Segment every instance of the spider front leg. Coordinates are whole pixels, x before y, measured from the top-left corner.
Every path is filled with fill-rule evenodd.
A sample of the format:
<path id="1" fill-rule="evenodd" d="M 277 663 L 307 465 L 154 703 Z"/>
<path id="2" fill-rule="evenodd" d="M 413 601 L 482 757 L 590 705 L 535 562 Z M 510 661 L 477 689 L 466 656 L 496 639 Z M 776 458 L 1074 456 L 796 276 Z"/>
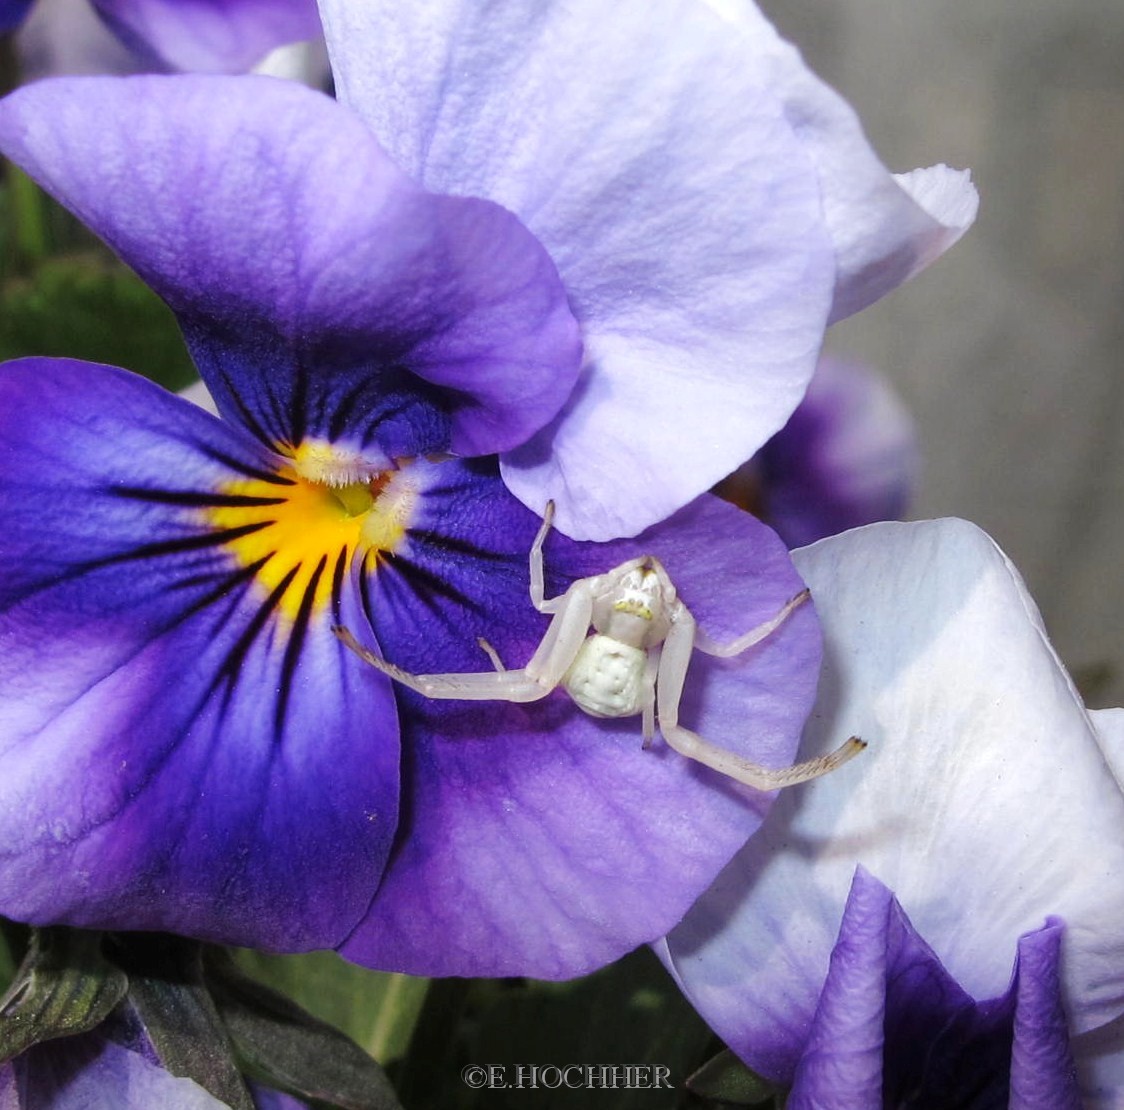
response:
<path id="1" fill-rule="evenodd" d="M 757 790 L 768 791 L 797 784 L 819 776 L 841 765 L 866 747 L 864 742 L 853 736 L 833 753 L 785 768 L 769 769 L 708 742 L 696 733 L 678 724 L 678 711 L 688 667 L 695 645 L 696 621 L 680 601 L 673 617 L 671 628 L 662 646 L 657 684 L 657 695 L 660 730 L 668 745 L 681 754 Z M 793 607 L 800 602 L 795 599 L 788 604 Z"/>
<path id="2" fill-rule="evenodd" d="M 767 637 L 785 622 L 791 613 L 810 598 L 810 591 L 806 588 L 783 605 L 776 615 L 728 644 L 721 644 L 711 638 L 702 629 L 696 629 L 694 647 L 705 654 L 721 658 L 728 658 L 738 655 Z"/>
<path id="3" fill-rule="evenodd" d="M 556 612 L 559 604 L 565 599 L 565 594 L 547 601 L 545 597 L 545 581 L 543 555 L 543 547 L 552 525 L 555 510 L 554 503 L 551 499 L 546 505 L 541 526 L 532 545 L 529 556 L 530 584 L 530 595 L 532 603 L 537 610 L 544 613 Z"/>
<path id="4" fill-rule="evenodd" d="M 410 673 L 379 657 L 359 643 L 348 629 L 338 626 L 333 631 L 345 645 L 367 663 L 401 684 L 431 699 L 466 700 L 498 700 L 523 703 L 536 701 L 544 697 L 559 684 L 575 658 L 585 638 L 592 610 L 592 594 L 587 580 L 580 580 L 558 599 L 558 607 L 543 638 L 527 666 L 519 670 L 497 670 L 485 672 L 424 674 Z"/>

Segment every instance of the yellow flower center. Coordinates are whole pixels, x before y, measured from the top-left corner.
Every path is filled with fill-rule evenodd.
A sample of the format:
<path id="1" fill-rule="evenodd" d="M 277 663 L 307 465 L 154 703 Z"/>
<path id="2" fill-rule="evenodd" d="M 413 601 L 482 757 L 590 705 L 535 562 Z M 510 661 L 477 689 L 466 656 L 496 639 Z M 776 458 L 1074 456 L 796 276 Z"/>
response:
<path id="1" fill-rule="evenodd" d="M 331 599 L 334 581 L 347 574 L 357 554 L 363 559 L 371 552 L 392 552 L 399 546 L 410 524 L 418 492 L 408 466 L 398 470 L 383 471 L 346 483 L 313 480 L 304 474 L 299 455 L 293 464 L 278 468 L 276 481 L 252 478 L 225 483 L 218 491 L 223 504 L 204 510 L 209 528 L 234 533 L 225 546 L 241 566 L 254 569 L 254 578 L 269 596 L 278 595 L 274 608 L 291 621 L 303 610 L 311 614 L 323 611 Z"/>

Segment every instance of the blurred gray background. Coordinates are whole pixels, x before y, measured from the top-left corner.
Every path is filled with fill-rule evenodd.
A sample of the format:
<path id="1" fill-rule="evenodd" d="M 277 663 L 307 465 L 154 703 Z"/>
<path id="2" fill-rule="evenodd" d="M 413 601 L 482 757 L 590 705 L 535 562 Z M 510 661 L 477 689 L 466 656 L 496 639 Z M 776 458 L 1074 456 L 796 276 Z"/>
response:
<path id="1" fill-rule="evenodd" d="M 828 349 L 858 356 L 890 376 L 919 423 L 924 469 L 913 517 L 963 516 L 989 531 L 1018 565 L 1040 607 L 1055 644 L 1094 706 L 1124 703 L 1124 346 L 1124 3 L 1107 0 L 764 0 L 762 5 L 818 73 L 851 100 L 885 163 L 895 172 L 937 162 L 970 167 L 982 197 L 978 223 L 952 251 L 914 282 L 830 332 Z"/>

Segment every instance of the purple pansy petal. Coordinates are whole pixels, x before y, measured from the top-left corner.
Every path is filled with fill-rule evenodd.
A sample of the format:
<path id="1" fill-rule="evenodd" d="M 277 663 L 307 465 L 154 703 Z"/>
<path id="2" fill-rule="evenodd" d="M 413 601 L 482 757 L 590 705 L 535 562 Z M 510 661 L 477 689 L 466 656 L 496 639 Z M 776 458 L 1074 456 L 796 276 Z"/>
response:
<path id="1" fill-rule="evenodd" d="M 856 113 L 839 95 L 807 69 L 797 49 L 780 38 L 752 0 L 706 0 L 711 7 L 721 11 L 742 34 L 744 48 L 753 54 L 746 62 L 763 72 L 809 156 L 814 160 L 821 184 L 825 219 L 832 237 L 837 263 L 832 323 L 857 312 L 919 272 L 957 241 L 975 219 L 979 201 L 968 172 L 939 165 L 892 176 L 869 145 Z"/>
<path id="2" fill-rule="evenodd" d="M 27 14 L 34 0 L 0 0 L 0 33 L 9 31 L 17 27 Z"/>
<path id="3" fill-rule="evenodd" d="M 557 501 L 559 528 L 569 535 L 593 538 L 631 535 L 673 511 L 749 457 L 792 412 L 813 369 L 831 297 L 835 257 L 824 225 L 816 169 L 749 48 L 725 22 L 697 0 L 615 3 L 610 20 L 596 0 L 545 4 L 535 0 L 488 6 L 465 0 L 410 5 L 329 0 L 321 6 L 339 95 L 367 119 L 398 163 L 430 188 L 488 197 L 514 210 L 548 248 L 561 273 L 586 339 L 586 372 L 560 420 L 505 462 L 505 480 L 520 499 L 540 512 L 549 496 Z"/>
<path id="4" fill-rule="evenodd" d="M 898 519 L 904 512 L 919 470 L 915 427 L 908 412 L 886 381 L 864 366 L 833 358 L 822 358 L 804 398 L 785 427 L 763 447 L 751 464 L 758 476 L 765 518 L 791 548 L 801 546 L 854 527 L 879 521 Z"/>
<path id="5" fill-rule="evenodd" d="M 1060 921 L 1052 918 L 1044 928 L 1019 938 L 1012 1056 L 1010 1110 L 1082 1110 L 1083 1105 L 1078 1091 L 1076 1068 L 1067 1030 L 1067 1018 L 1062 1004 L 1060 968 L 1064 929 Z"/>
<path id="6" fill-rule="evenodd" d="M 0 1067 L 0 1106 L 5 1110 L 196 1110 L 226 1110 L 226 1105 L 190 1079 L 178 1077 L 151 1061 L 96 1031 L 42 1042 Z"/>
<path id="7" fill-rule="evenodd" d="M 380 875 L 396 825 L 398 754 L 396 711 L 387 685 L 346 665 L 331 623 L 364 621 L 353 590 L 346 588 L 343 552 L 307 568 L 271 539 L 284 525 L 224 523 L 229 507 L 259 504 L 280 520 L 285 490 L 295 484 L 271 471 L 277 460 L 197 408 L 122 370 L 59 360 L 25 360 L 0 369 L 0 437 L 6 458 L 0 483 L 0 732 L 4 773 L 0 780 L 0 912 L 22 920 L 107 928 L 160 929 L 272 948 L 326 947 L 338 941 L 363 912 Z"/>
<path id="8" fill-rule="evenodd" d="M 825 981 L 786 1105 L 793 1110 L 880 1110 L 885 1106 L 913 1105 L 920 1109 L 970 1105 L 985 1110 L 1081 1110 L 1061 999 L 1058 969 L 1063 928 L 1056 920 L 1019 939 L 1015 972 L 1009 988 L 998 998 L 976 1001 L 963 991 L 915 929 L 891 892 L 860 866 L 853 880 Z"/>
<path id="9" fill-rule="evenodd" d="M 789 1103 L 794 1110 L 816 1107 L 820 1110 L 882 1110 L 882 1066 L 884 1030 L 887 1016 L 887 945 L 893 897 L 885 887 L 859 872 L 852 885 L 825 982 L 807 1038 L 806 1049 L 798 1064 Z"/>
<path id="10" fill-rule="evenodd" d="M 249 1085 L 256 1110 L 309 1110 L 309 1104 L 285 1092 L 267 1088 L 251 1082 Z"/>
<path id="11" fill-rule="evenodd" d="M 395 854 L 369 915 L 342 950 L 353 961 L 422 974 L 570 976 L 610 961 L 677 920 L 738 844 L 756 830 L 770 800 L 680 758 L 659 737 L 644 751 L 639 718 L 595 721 L 558 690 L 535 704 L 430 701 L 400 690 L 404 760 L 403 822 Z M 527 556 L 540 521 L 507 493 L 492 467 L 482 462 L 435 466 L 405 549 L 382 562 L 373 581 L 374 626 L 385 657 L 411 671 L 479 671 L 491 668 L 476 638 L 490 641 L 510 668 L 525 664 L 548 624 L 529 602 Z M 725 641 L 773 616 L 802 587 L 777 537 L 747 515 L 708 497 L 634 541 L 595 547 L 552 534 L 545 551 L 548 596 L 637 554 L 657 553 L 703 628 Z M 713 742 L 771 766 L 787 766 L 814 687 L 819 655 L 814 612 L 805 605 L 772 637 L 736 659 L 721 661 L 695 655 L 682 718 Z"/>
<path id="12" fill-rule="evenodd" d="M 1116 878 L 1124 872 L 1124 798 L 1102 758 L 1088 717 L 1044 634 L 1038 614 L 1010 562 L 983 533 L 962 521 L 873 525 L 793 553 L 813 592 L 825 633 L 825 669 L 802 755 L 814 755 L 854 732 L 871 744 L 855 765 L 781 796 L 764 826 L 669 938 L 669 956 L 694 1003 L 730 1045 L 767 1076 L 791 1075 L 822 984 L 852 870 L 860 861 L 891 888 L 962 988 L 975 998 L 997 997 L 1007 983 L 1002 952 L 1053 913 L 1067 921 L 1064 986 L 1075 1031 L 1094 1028 L 1124 1010 L 1124 892 Z"/>
<path id="13" fill-rule="evenodd" d="M 106 22 L 131 46 L 150 55 L 171 69 L 200 72 L 231 73 L 247 71 L 277 46 L 317 37 L 321 32 L 315 0 L 91 0 Z"/>
<path id="14" fill-rule="evenodd" d="M 65 79 L 24 87 L 0 105 L 0 146 L 109 242 L 176 310 L 195 359 L 224 416 L 242 424 L 268 444 L 332 441 L 376 467 L 393 458 L 448 449 L 465 455 L 492 452 L 519 443 L 558 411 L 576 376 L 580 341 L 554 268 L 540 246 L 510 213 L 486 201 L 427 195 L 395 169 L 361 122 L 334 101 L 289 82 L 250 77 L 139 77 L 128 79 Z"/>

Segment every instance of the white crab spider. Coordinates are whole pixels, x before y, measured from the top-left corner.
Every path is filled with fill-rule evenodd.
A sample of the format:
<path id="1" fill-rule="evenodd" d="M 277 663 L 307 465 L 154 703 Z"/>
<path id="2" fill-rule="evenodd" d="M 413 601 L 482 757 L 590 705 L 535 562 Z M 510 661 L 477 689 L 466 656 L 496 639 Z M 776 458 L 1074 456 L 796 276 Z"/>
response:
<path id="1" fill-rule="evenodd" d="M 866 743 L 853 736 L 831 754 L 780 769 L 769 769 L 716 746 L 678 723 L 679 705 L 692 652 L 696 649 L 714 657 L 735 657 L 771 634 L 810 596 L 806 589 L 787 602 L 775 616 L 727 645 L 714 642 L 699 628 L 659 560 L 652 556 L 634 558 L 601 575 L 576 580 L 561 596 L 546 600 L 542 550 L 553 519 L 554 504 L 550 501 L 530 553 L 530 596 L 536 610 L 554 616 L 531 660 L 521 670 L 506 670 L 491 645 L 480 639 L 496 670 L 490 672 L 419 675 L 406 672 L 365 649 L 346 628 L 335 627 L 337 636 L 367 663 L 402 684 L 432 699 L 537 701 L 561 684 L 581 709 L 594 717 L 612 718 L 641 715 L 645 748 L 653 738 L 657 711 L 661 734 L 672 749 L 757 790 L 773 790 L 808 780 L 835 769 L 865 748 Z"/>

